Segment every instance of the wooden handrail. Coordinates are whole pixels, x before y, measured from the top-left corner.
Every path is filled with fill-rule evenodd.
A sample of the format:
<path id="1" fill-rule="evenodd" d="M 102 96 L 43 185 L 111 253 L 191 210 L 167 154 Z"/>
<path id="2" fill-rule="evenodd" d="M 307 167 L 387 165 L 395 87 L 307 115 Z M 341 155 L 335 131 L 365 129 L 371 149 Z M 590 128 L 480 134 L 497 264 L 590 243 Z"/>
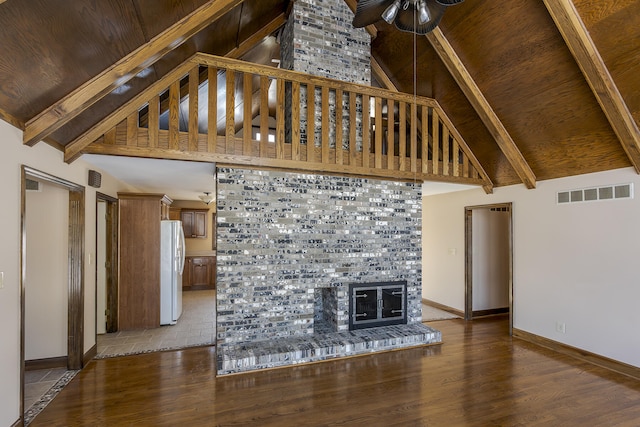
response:
<path id="1" fill-rule="evenodd" d="M 405 180 L 434 180 L 482 185 L 489 192 L 493 185 L 478 161 L 437 102 L 433 99 L 249 63 L 233 59 L 196 54 L 183 67 L 183 74 L 154 87 L 154 91 L 143 97 L 147 102 L 121 114 L 124 119 L 82 152 L 210 161 L 228 165 L 270 167 L 304 171 L 317 171 Z M 168 109 L 160 105 L 164 93 L 168 94 Z"/>

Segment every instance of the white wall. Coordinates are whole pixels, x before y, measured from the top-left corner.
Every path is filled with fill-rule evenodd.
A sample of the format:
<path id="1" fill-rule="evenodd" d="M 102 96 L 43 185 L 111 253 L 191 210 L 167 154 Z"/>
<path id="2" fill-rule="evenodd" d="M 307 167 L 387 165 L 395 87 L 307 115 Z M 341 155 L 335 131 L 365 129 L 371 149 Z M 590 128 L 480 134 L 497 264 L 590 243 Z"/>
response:
<path id="1" fill-rule="evenodd" d="M 97 228 L 96 226 L 97 238 L 96 269 L 97 270 L 96 287 L 96 317 L 96 329 L 97 334 L 102 334 L 106 333 L 106 316 L 105 312 L 107 307 L 106 274 L 107 270 L 105 266 L 107 260 L 106 253 L 106 229 L 107 223 L 106 219 L 107 209 L 107 203 L 103 201 L 97 204 Z"/>
<path id="2" fill-rule="evenodd" d="M 640 367 L 640 336 L 637 332 L 640 316 L 637 306 L 640 296 L 637 261 L 640 250 L 640 199 L 604 201 L 556 205 L 556 191 L 630 182 L 640 189 L 640 177 L 630 168 L 619 170 L 539 182 L 535 190 L 527 190 L 521 185 L 499 188 L 491 195 L 486 195 L 481 189 L 426 197 L 423 201 L 423 297 L 462 310 L 464 306 L 464 250 L 464 207 L 513 201 L 514 253 L 514 327 L 541 336 L 629 364 Z M 566 333 L 556 332 L 556 322 L 566 323 Z M 450 255 L 449 248 L 458 248 L 456 255 Z"/>
<path id="3" fill-rule="evenodd" d="M 472 307 L 474 311 L 509 307 L 509 212 L 499 211 L 493 211 L 488 208 L 480 208 L 472 210 L 472 251 L 473 255 L 472 272 Z"/>
<path id="4" fill-rule="evenodd" d="M 67 356 L 68 318 L 68 238 L 69 190 L 58 186 L 42 182 L 41 187 L 42 191 L 36 192 L 31 191 L 26 193 L 26 249 L 27 247 L 25 290 L 25 360 L 29 360 Z"/>
<path id="5" fill-rule="evenodd" d="M 47 173 L 81 185 L 86 185 L 89 166 L 80 159 L 69 165 L 65 163 L 61 152 L 41 142 L 34 147 L 27 147 L 22 144 L 22 132 L 0 119 L 0 144 L 2 151 L 0 158 L 0 197 L 3 209 L 0 209 L 0 272 L 4 272 L 4 288 L 0 289 L 0 370 L 0 397 L 0 425 L 4 426 L 12 424 L 19 419 L 20 397 L 20 287 L 19 278 L 20 264 L 19 260 L 20 240 L 20 204 L 21 200 L 20 187 L 21 165 L 26 165 Z M 95 189 L 86 186 L 85 249 L 85 352 L 95 344 L 95 262 L 89 263 L 89 258 L 95 261 Z M 132 189 L 116 181 L 111 177 L 103 173 L 101 192 L 116 197 L 118 191 L 127 191 Z"/>

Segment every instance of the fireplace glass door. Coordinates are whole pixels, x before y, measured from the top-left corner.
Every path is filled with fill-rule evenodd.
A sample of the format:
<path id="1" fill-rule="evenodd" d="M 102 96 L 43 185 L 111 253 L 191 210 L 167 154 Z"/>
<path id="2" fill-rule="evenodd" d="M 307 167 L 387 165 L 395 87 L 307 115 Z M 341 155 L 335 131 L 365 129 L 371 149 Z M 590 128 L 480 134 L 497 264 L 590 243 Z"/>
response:
<path id="1" fill-rule="evenodd" d="M 406 290 L 406 282 L 379 282 L 377 283 L 350 284 L 349 300 L 349 330 L 380 326 L 407 323 Z"/>

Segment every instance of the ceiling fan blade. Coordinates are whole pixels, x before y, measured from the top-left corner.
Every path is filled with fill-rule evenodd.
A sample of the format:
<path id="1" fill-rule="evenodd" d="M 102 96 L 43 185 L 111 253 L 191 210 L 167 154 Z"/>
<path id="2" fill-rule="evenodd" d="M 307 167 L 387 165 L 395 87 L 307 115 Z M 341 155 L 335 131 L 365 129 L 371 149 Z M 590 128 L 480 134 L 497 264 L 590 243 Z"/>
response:
<path id="1" fill-rule="evenodd" d="M 358 0 L 356 11 L 352 24 L 354 27 L 359 28 L 372 24 L 382 19 L 381 16 L 387 7 L 393 3 L 393 0 Z"/>
<path id="2" fill-rule="evenodd" d="M 417 14 L 414 9 L 410 7 L 406 10 L 401 10 L 394 22 L 395 26 L 401 31 L 414 32 L 421 34 L 425 34 L 433 30 L 438 25 L 442 18 L 446 9 L 446 7 L 435 2 L 431 1 L 426 4 L 427 8 L 428 8 L 431 19 L 424 24 L 418 24 L 417 19 Z"/>

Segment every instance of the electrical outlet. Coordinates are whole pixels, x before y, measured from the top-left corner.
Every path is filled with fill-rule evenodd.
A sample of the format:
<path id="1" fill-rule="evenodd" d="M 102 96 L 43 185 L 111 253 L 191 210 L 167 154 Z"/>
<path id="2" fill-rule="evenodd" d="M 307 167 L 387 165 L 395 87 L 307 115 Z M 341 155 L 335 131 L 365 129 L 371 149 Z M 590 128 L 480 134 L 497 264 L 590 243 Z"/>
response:
<path id="1" fill-rule="evenodd" d="M 566 324 L 563 322 L 556 321 L 556 331 L 560 333 L 566 333 Z"/>

